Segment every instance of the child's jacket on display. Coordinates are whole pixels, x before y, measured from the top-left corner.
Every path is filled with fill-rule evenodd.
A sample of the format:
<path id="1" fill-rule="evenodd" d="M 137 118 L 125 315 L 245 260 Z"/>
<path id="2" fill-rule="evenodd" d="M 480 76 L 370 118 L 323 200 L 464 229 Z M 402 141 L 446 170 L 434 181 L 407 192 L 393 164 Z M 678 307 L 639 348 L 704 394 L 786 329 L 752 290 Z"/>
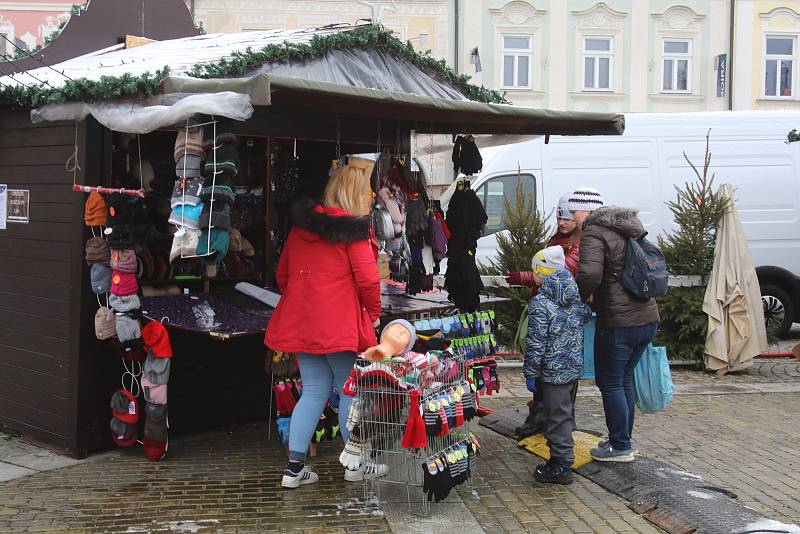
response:
<path id="1" fill-rule="evenodd" d="M 523 372 L 526 378 L 536 377 L 548 384 L 565 384 L 581 378 L 583 368 L 583 328 L 591 316 L 591 309 L 581 301 L 577 286 L 571 274 L 563 269 L 559 269 L 545 279 L 538 293 L 530 302 L 527 340 Z"/>

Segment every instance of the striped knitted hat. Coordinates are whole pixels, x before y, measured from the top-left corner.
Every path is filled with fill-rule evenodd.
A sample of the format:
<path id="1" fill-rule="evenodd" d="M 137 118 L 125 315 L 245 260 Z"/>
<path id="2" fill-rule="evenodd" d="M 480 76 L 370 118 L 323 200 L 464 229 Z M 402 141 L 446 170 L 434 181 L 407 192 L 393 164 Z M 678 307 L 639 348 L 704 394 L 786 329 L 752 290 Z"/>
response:
<path id="1" fill-rule="evenodd" d="M 571 211 L 593 211 L 604 206 L 604 202 L 602 197 L 596 189 L 589 187 L 582 187 L 575 190 L 570 197 L 568 203 L 568 209 Z"/>

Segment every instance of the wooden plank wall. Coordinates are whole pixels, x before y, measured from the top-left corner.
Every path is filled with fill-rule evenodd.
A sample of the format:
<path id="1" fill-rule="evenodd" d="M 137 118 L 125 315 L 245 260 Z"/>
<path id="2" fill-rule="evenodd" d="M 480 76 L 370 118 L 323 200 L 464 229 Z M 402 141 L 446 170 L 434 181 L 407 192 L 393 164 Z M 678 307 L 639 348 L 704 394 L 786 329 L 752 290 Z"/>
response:
<path id="1" fill-rule="evenodd" d="M 0 424 L 57 447 L 74 450 L 75 438 L 74 359 L 81 313 L 74 315 L 75 300 L 82 285 L 77 279 L 85 270 L 74 262 L 79 253 L 81 228 L 76 229 L 75 216 L 83 210 L 77 204 L 83 202 L 79 195 L 70 191 L 72 176 L 64 170 L 65 161 L 72 154 L 75 137 L 75 125 L 32 125 L 27 111 L 0 111 L 0 182 L 12 189 L 30 190 L 30 224 L 9 223 L 6 230 L 0 230 Z"/>

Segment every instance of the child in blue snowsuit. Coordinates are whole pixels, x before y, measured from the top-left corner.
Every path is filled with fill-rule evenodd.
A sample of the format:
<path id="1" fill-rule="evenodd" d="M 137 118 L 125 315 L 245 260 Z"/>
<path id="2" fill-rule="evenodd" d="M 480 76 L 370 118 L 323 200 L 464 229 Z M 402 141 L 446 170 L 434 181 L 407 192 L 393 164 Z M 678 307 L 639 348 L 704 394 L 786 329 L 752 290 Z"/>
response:
<path id="1" fill-rule="evenodd" d="M 564 253 L 562 247 L 553 245 L 534 254 L 533 269 L 535 282 L 540 286 L 538 294 L 530 300 L 528 331 L 523 371 L 528 389 L 533 394 L 539 389 L 542 395 L 541 407 L 544 411 L 546 421 L 545 434 L 550 452 L 550 461 L 537 467 L 534 475 L 538 482 L 568 484 L 572 482 L 571 466 L 574 460 L 572 433 L 574 429 L 573 411 L 578 382 L 583 370 L 583 328 L 591 316 L 591 309 L 582 302 L 574 278 L 564 267 Z"/>

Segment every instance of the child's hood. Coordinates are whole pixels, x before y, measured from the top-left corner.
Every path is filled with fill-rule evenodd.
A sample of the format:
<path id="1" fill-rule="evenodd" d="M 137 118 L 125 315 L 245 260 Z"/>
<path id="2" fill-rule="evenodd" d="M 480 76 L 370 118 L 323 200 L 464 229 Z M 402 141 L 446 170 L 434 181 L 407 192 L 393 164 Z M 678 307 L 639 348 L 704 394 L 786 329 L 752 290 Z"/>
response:
<path id="1" fill-rule="evenodd" d="M 559 307 L 566 307 L 582 303 L 578 288 L 572 275 L 564 269 L 559 269 L 552 274 L 546 277 L 540 289 L 540 294 L 556 303 Z"/>

